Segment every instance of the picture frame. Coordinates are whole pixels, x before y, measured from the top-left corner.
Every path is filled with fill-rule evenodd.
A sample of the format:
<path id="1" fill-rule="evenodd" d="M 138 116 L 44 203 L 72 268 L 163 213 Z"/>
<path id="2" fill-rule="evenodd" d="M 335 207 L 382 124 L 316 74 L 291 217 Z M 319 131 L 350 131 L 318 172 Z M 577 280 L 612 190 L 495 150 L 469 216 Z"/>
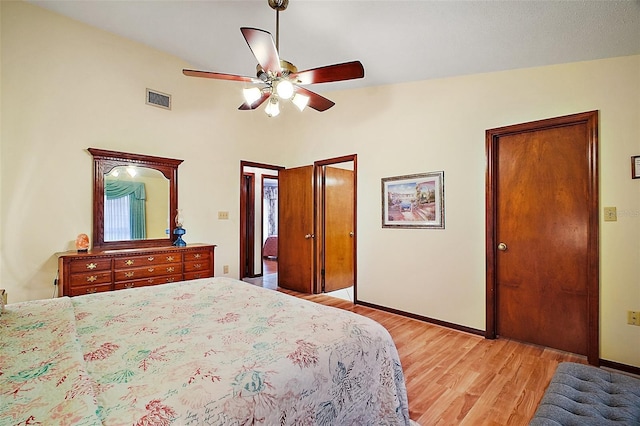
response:
<path id="1" fill-rule="evenodd" d="M 444 171 L 422 173 L 385 178 L 381 179 L 382 201 L 382 228 L 421 228 L 444 229 L 445 225 L 444 190 Z"/>
<path id="2" fill-rule="evenodd" d="M 639 179 L 640 177 L 640 155 L 636 155 L 638 156 L 632 156 L 631 159 L 631 165 L 632 179 Z"/>

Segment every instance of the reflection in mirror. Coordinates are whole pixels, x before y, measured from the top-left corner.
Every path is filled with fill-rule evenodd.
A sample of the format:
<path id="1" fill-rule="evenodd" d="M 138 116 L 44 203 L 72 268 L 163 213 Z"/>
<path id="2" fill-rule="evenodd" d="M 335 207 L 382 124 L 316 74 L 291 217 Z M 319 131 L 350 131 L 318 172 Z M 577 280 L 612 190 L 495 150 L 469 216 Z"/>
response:
<path id="1" fill-rule="evenodd" d="M 94 160 L 93 225 L 93 249 L 112 249 L 170 246 L 176 238 L 171 232 L 178 206 L 178 167 L 182 160 L 89 148 Z"/>
<path id="2" fill-rule="evenodd" d="M 116 166 L 105 175 L 104 200 L 104 242 L 165 238 L 169 238 L 169 181 L 160 171 L 144 167 L 132 166 Z"/>

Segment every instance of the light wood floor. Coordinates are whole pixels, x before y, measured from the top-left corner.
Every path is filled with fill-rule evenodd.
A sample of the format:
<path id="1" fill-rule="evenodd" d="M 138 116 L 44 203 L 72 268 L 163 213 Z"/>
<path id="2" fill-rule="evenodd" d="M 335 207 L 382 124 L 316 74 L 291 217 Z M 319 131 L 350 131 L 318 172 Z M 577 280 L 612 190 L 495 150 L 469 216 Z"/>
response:
<path id="1" fill-rule="evenodd" d="M 378 310 L 356 305 L 348 301 L 323 295 L 308 295 L 277 288 L 282 292 L 323 304 L 355 312 L 373 319 L 382 324 L 390 333 L 397 347 L 405 375 L 411 419 L 423 426 L 446 425 L 528 425 L 547 386 L 559 362 L 568 361 L 585 363 L 587 358 L 539 346 L 520 343 L 507 339 L 487 340 L 481 336 L 465 333 Z"/>

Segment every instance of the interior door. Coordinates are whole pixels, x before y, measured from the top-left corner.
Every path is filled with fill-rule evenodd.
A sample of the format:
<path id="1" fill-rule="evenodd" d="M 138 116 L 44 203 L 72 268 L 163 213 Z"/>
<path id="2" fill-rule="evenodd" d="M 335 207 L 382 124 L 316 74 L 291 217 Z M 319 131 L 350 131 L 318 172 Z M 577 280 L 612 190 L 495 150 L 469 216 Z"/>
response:
<path id="1" fill-rule="evenodd" d="M 325 166 L 323 170 L 323 239 L 323 246 L 322 251 L 324 259 L 323 275 L 324 279 L 324 293 L 354 286 L 354 239 L 355 235 L 354 212 L 354 171 L 335 167 Z"/>
<path id="2" fill-rule="evenodd" d="M 255 231 L 254 227 L 255 217 L 255 173 L 243 172 L 242 176 L 241 195 L 241 204 L 240 213 L 241 221 L 240 226 L 241 240 L 240 273 L 240 279 L 247 277 L 255 277 L 254 263 L 255 263 L 254 257 L 255 247 L 254 243 L 255 239 Z"/>
<path id="3" fill-rule="evenodd" d="M 498 335 L 588 356 L 590 363 L 598 364 L 598 196 L 597 155 L 597 111 L 513 126 L 487 131 L 487 148 L 489 163 L 487 186 L 487 337 Z"/>
<path id="4" fill-rule="evenodd" d="M 314 169 L 311 165 L 281 170 L 279 174 L 278 214 L 278 285 L 284 288 L 305 293 L 313 293 L 314 283 L 313 259 L 314 253 L 314 208 L 314 194 L 313 189 Z"/>

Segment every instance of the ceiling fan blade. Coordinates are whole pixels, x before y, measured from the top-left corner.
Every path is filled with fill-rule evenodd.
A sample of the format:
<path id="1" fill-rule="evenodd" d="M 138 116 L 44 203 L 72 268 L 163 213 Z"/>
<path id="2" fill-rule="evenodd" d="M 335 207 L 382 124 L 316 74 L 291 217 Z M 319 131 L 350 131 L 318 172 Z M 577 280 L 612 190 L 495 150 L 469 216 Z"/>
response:
<path id="1" fill-rule="evenodd" d="M 364 77 L 364 68 L 360 61 L 353 61 L 344 63 L 320 67 L 299 72 L 291 75 L 291 77 L 298 80 L 300 84 L 313 84 L 331 82 L 355 79 Z"/>
<path id="2" fill-rule="evenodd" d="M 244 103 L 237 109 L 242 110 L 253 110 L 257 108 L 263 103 L 270 97 L 270 93 L 266 92 L 268 93 L 263 93 L 261 97 L 257 100 L 252 103 L 253 104 L 249 104 L 246 102 Z"/>
<path id="3" fill-rule="evenodd" d="M 237 81 L 257 83 L 262 83 L 262 81 L 256 78 L 244 76 L 229 74 L 195 70 L 183 69 L 183 74 L 187 76 L 208 78 L 215 79 Z"/>
<path id="4" fill-rule="evenodd" d="M 281 73 L 280 61 L 277 49 L 270 33 L 264 30 L 242 26 L 241 31 L 247 43 L 260 66 L 266 71 L 271 71 L 276 74 Z"/>
<path id="5" fill-rule="evenodd" d="M 296 92 L 304 95 L 309 97 L 309 102 L 307 106 L 316 110 L 322 112 L 330 108 L 336 104 L 334 102 L 316 93 L 302 87 L 296 87 Z"/>

